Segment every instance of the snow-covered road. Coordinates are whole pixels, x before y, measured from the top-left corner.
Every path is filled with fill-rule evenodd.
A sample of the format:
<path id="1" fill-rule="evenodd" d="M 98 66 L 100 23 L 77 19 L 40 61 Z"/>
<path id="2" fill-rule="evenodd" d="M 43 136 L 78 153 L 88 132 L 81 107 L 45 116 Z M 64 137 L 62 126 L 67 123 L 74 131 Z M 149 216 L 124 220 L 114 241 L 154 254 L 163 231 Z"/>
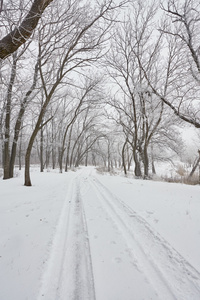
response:
<path id="1" fill-rule="evenodd" d="M 44 275 L 42 288 L 38 299 L 57 299 L 84 300 L 88 299 L 111 300 L 157 299 L 168 300 L 175 299 L 200 300 L 200 273 L 158 233 L 152 228 L 150 224 L 112 192 L 96 177 L 93 169 L 84 169 L 73 178 L 65 202 L 60 219 L 47 269 Z"/>
<path id="2" fill-rule="evenodd" d="M 53 243 L 50 257 L 46 271 L 43 276 L 42 285 L 38 299 L 54 300 L 55 299 L 95 299 L 95 292 L 93 274 L 92 262 L 90 250 L 90 246 L 86 220 L 81 193 L 82 172 L 81 172 L 71 180 L 70 187 L 63 207 L 58 226 Z"/>
<path id="3" fill-rule="evenodd" d="M 0 181 L 0 237 L 0 300 L 151 300 L 200 300 L 200 261 L 199 257 L 200 241 L 200 230 L 199 213 L 200 209 L 199 192 L 199 186 L 194 187 L 182 185 L 132 179 L 121 176 L 114 176 L 98 174 L 94 168 L 87 167 L 74 172 L 62 174 L 51 172 L 41 174 L 34 168 L 32 174 L 35 185 L 28 189 L 22 186 L 20 177 L 9 181 Z"/>

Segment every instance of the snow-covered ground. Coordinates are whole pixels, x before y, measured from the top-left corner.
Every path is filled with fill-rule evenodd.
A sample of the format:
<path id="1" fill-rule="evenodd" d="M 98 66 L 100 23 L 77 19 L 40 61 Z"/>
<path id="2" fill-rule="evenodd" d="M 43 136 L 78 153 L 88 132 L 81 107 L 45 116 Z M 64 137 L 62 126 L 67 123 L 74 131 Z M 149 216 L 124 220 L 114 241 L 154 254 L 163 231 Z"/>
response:
<path id="1" fill-rule="evenodd" d="M 32 172 L 33 187 L 23 187 L 21 176 L 7 181 L 0 180 L 0 300 L 85 300 L 89 299 L 106 300 L 169 300 L 173 299 L 182 300 L 200 300 L 200 187 L 160 182 L 137 180 L 120 176 L 101 175 L 93 168 L 80 168 L 77 172 L 70 172 L 62 174 L 51 172 L 40 173 L 36 170 Z"/>

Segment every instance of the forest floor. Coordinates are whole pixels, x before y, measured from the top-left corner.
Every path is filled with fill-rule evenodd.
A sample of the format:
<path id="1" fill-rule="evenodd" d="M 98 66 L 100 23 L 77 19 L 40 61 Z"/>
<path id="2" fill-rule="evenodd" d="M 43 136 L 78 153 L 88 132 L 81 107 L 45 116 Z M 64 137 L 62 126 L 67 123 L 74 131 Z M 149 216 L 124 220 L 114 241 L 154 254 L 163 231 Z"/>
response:
<path id="1" fill-rule="evenodd" d="M 12 180 L 0 181 L 0 300 L 95 300 L 169 300 L 173 299 L 182 300 L 200 300 L 200 290 L 200 186 L 187 186 L 187 185 L 136 179 L 99 173 L 92 167 L 85 167 L 76 171 L 60 174 L 54 171 L 41 173 L 34 167 L 31 174 L 33 183 L 33 187 L 23 187 L 21 174 Z"/>

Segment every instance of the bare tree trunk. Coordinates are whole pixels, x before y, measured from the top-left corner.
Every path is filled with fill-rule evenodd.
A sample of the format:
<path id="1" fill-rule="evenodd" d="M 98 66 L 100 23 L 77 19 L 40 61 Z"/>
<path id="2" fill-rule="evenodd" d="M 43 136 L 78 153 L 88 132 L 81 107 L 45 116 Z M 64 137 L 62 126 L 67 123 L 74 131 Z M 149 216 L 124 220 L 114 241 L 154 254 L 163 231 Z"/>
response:
<path id="1" fill-rule="evenodd" d="M 4 104 L 1 111 L 0 120 L 0 136 L 1 152 L 1 156 L 0 161 L 1 159 L 1 165 L 3 169 L 4 163 L 4 146 L 3 142 L 4 138 L 3 133 L 3 121 L 4 117 L 5 103 Z"/>
<path id="2" fill-rule="evenodd" d="M 30 171 L 30 158 L 33 145 L 35 139 L 38 133 L 41 128 L 41 124 L 42 120 L 46 107 L 47 103 L 45 102 L 38 118 L 38 120 L 35 126 L 35 129 L 34 129 L 30 138 L 26 152 L 25 159 L 25 181 L 24 185 L 27 186 L 31 186 Z M 46 125 L 48 121 L 52 120 L 51 119 L 51 118 L 45 122 L 42 126 Z"/>
<path id="3" fill-rule="evenodd" d="M 109 140 L 108 143 L 108 147 L 107 152 L 107 156 L 108 162 L 107 160 L 108 168 L 108 172 L 112 171 L 111 170 L 111 166 L 110 159 L 111 161 L 110 153 Z"/>
<path id="4" fill-rule="evenodd" d="M 127 140 L 126 140 L 123 146 L 122 151 L 122 162 L 125 176 L 126 175 L 127 175 L 126 165 L 125 156 L 125 149 L 127 144 Z"/>
<path id="5" fill-rule="evenodd" d="M 55 151 L 56 145 L 54 144 L 56 144 L 54 140 L 57 138 L 55 137 L 54 136 L 54 121 L 52 118 L 52 136 L 51 134 L 52 142 L 51 140 L 52 148 L 52 168 L 55 169 L 56 165 L 56 149 Z"/>
<path id="6" fill-rule="evenodd" d="M 68 143 L 67 148 L 66 161 L 65 168 L 65 172 L 69 171 L 68 170 L 69 158 L 70 147 L 71 143 L 71 139 L 73 127 L 73 123 L 72 123 L 69 134 Z"/>
<path id="7" fill-rule="evenodd" d="M 17 144 L 19 132 L 18 130 L 18 133 L 16 128 L 13 141 L 12 146 L 11 154 L 10 158 L 9 171 L 9 177 L 12 178 L 13 178 L 14 168 L 15 161 L 17 148 Z"/>
<path id="8" fill-rule="evenodd" d="M 11 111 L 11 107 L 12 91 L 16 75 L 16 71 L 17 63 L 16 54 L 14 54 L 13 57 L 13 63 L 11 73 L 11 75 L 8 88 L 6 100 L 6 109 L 5 126 L 5 130 L 4 149 L 4 160 L 3 158 L 4 164 L 4 175 L 3 179 L 9 179 L 10 177 L 9 171 L 10 161 L 9 145 L 10 139 L 10 125 Z"/>
<path id="9" fill-rule="evenodd" d="M 77 142 L 77 140 L 76 140 L 72 148 L 70 160 L 70 168 L 71 168 L 73 163 L 74 157 L 74 153 Z"/>
<path id="10" fill-rule="evenodd" d="M 85 165 L 87 168 L 88 164 L 88 151 L 86 152 L 85 161 Z M 86 142 L 86 148 L 88 148 L 88 144 Z"/>
<path id="11" fill-rule="evenodd" d="M 85 161 L 85 165 L 87 168 L 88 164 L 88 153 L 86 153 Z"/>
<path id="12" fill-rule="evenodd" d="M 156 172 L 155 165 L 154 163 L 154 160 L 152 160 L 152 172 L 155 176 Z"/>
<path id="13" fill-rule="evenodd" d="M 92 153 L 92 165 L 96 167 L 97 163 L 96 162 L 96 157 L 94 153 Z"/>
<path id="14" fill-rule="evenodd" d="M 193 167 L 188 177 L 189 178 L 191 178 L 192 177 L 200 162 L 200 150 L 198 150 L 199 156 L 197 160 L 196 161 L 196 162 Z"/>
<path id="15" fill-rule="evenodd" d="M 144 172 L 144 179 L 147 179 L 149 175 L 149 160 L 148 156 L 147 145 L 144 145 L 143 156 Z"/>
<path id="16" fill-rule="evenodd" d="M 40 131 L 40 172 L 43 172 L 44 170 L 43 154 L 43 128 L 41 128 Z"/>
<path id="17" fill-rule="evenodd" d="M 35 138 L 39 130 L 39 126 L 40 125 L 36 126 L 33 132 L 29 141 L 29 143 L 26 151 L 25 160 L 25 181 L 24 185 L 27 186 L 32 186 L 30 176 L 30 158 L 33 145 Z"/>
<path id="18" fill-rule="evenodd" d="M 4 160 L 3 153 L 4 153 L 3 146 L 3 140 L 2 138 L 1 149 L 1 155 L 0 159 L 1 163 L 0 165 L 3 169 L 4 162 Z"/>
<path id="19" fill-rule="evenodd" d="M 56 154 L 54 148 L 52 148 L 52 168 L 55 169 L 56 165 Z"/>
<path id="20" fill-rule="evenodd" d="M 49 133 L 47 129 L 46 131 L 46 144 L 45 159 L 46 169 L 49 169 L 50 156 L 51 152 L 49 144 Z"/>
<path id="21" fill-rule="evenodd" d="M 59 165 L 60 173 L 62 173 L 62 169 L 63 157 L 65 149 L 66 148 L 62 149 L 59 145 L 58 150 L 58 161 Z"/>
<path id="22" fill-rule="evenodd" d="M 134 150 L 133 155 L 135 166 L 134 173 L 136 177 L 141 177 L 142 175 L 140 164 L 139 160 L 138 159 L 136 151 L 135 152 Z"/>
<path id="23" fill-rule="evenodd" d="M 0 14 L 2 12 L 3 6 L 3 0 L 1 0 L 0 3 Z"/>
<path id="24" fill-rule="evenodd" d="M 22 153 L 22 130 L 20 135 L 19 150 L 19 170 L 21 170 L 22 165 L 21 161 Z"/>
<path id="25" fill-rule="evenodd" d="M 45 101 L 40 112 L 37 122 L 30 138 L 26 152 L 25 159 L 25 181 L 24 185 L 27 186 L 31 186 L 30 171 L 30 157 L 34 141 L 37 135 L 37 134 L 41 128 L 41 126 L 42 120 L 46 110 L 46 108 L 51 98 L 51 94 Z M 42 126 L 46 125 L 46 123 L 52 119 L 51 117 L 50 119 L 45 122 Z"/>

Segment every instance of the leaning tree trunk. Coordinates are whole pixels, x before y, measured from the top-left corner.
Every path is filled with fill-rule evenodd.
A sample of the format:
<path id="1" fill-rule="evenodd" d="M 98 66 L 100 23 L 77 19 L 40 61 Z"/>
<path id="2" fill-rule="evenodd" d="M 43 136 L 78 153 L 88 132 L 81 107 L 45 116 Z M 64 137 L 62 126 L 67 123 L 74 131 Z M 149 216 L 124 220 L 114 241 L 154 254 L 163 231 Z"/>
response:
<path id="1" fill-rule="evenodd" d="M 26 152 L 25 159 L 25 181 L 24 185 L 27 186 L 31 186 L 30 171 L 30 158 L 33 145 L 35 139 L 38 133 L 41 128 L 41 125 L 43 117 L 45 113 L 46 108 L 50 100 L 50 97 L 48 97 L 44 103 L 44 104 L 40 112 L 37 122 L 30 138 Z M 51 118 L 45 122 L 42 126 L 46 125 L 48 121 L 49 121 L 53 118 Z"/>
<path id="2" fill-rule="evenodd" d="M 32 186 L 30 176 L 30 158 L 33 145 L 35 138 L 40 128 L 39 127 L 38 121 L 36 125 L 36 126 L 33 132 L 29 141 L 29 143 L 26 151 L 25 160 L 25 181 L 24 185 L 27 186 Z"/>
<path id="3" fill-rule="evenodd" d="M 0 59 L 4 59 L 13 53 L 23 44 L 29 39 L 37 25 L 45 9 L 53 0 L 34 0 L 32 5 L 28 13 L 22 21 L 22 23 L 18 26 L 20 27 L 16 27 L 2 39 L 0 41 Z"/>

